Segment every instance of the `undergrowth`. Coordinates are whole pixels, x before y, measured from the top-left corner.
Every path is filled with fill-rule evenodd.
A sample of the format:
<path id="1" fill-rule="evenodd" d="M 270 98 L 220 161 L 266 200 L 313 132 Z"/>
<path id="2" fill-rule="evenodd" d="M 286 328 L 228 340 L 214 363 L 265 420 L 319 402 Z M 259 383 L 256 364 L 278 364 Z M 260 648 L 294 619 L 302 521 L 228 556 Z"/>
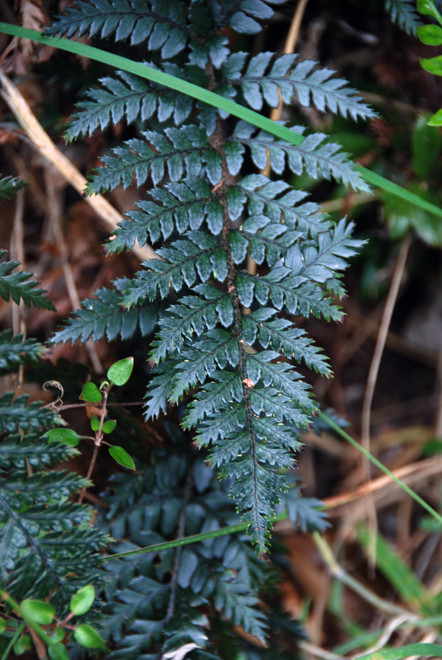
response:
<path id="1" fill-rule="evenodd" d="M 6 614 L 0 640 L 3 657 L 31 645 L 21 621 L 45 644 L 51 659 L 82 656 L 82 648 L 101 650 L 114 659 L 247 658 L 294 658 L 290 640 L 303 638 L 302 627 L 279 611 L 273 587 L 279 577 L 272 555 L 271 524 L 282 509 L 305 530 L 323 530 L 328 524 L 318 501 L 302 497 L 292 471 L 304 429 L 311 428 L 318 405 L 300 367 L 330 378 L 329 360 L 299 324 L 300 317 L 338 322 L 343 315 L 338 302 L 345 292 L 341 275 L 363 242 L 352 237 L 353 225 L 345 217 L 335 222 L 287 180 L 305 173 L 316 179 L 334 180 L 361 192 L 370 188 L 339 145 L 301 125 L 289 127 L 305 139 L 296 146 L 190 97 L 120 71 L 102 78 L 79 104 L 65 136 L 70 141 L 124 121 L 132 136 L 105 154 L 89 182 L 88 195 L 137 184 L 144 196 L 119 226 L 105 248 L 112 254 L 151 243 L 158 257 L 145 262 L 132 278 L 121 278 L 96 292 L 54 336 L 52 342 L 129 339 L 154 333 L 147 356 L 150 372 L 144 406 L 145 419 L 163 419 L 164 437 L 150 452 L 133 449 L 136 472 L 118 473 L 111 479 L 101 507 L 75 502 L 74 494 L 91 483 L 69 471 L 53 468 L 78 453 L 78 438 L 63 432 L 63 401 L 52 407 L 9 393 L 0 398 L 0 515 L 1 581 Z M 256 35 L 282 1 L 214 0 L 181 1 L 81 0 L 54 21 L 46 34 L 56 36 L 87 35 L 144 48 L 148 65 L 261 112 L 278 107 L 280 100 L 362 121 L 377 116 L 347 82 L 314 61 L 264 51 L 255 56 L 236 50 L 233 35 Z M 0 266 L 0 296 L 48 310 L 52 305 L 29 274 L 16 269 L 19 263 L 3 260 Z M 37 342 L 6 330 L 0 334 L 0 368 L 3 374 L 42 359 L 45 348 Z M 110 386 L 120 382 L 110 379 L 83 391 L 84 404 L 96 404 L 98 412 L 91 422 L 96 449 L 116 426 L 105 408 Z M 411 2 L 386 2 L 393 19 L 412 33 L 418 20 Z M 144 553 L 135 550 L 200 533 L 209 535 L 202 542 Z M 126 469 L 134 466 L 128 452 L 109 451 Z M 17 180 L 0 180 L 1 197 L 19 188 Z M 243 532 L 216 537 L 216 530 L 238 524 Z M 93 597 L 86 610 L 77 604 Z"/>

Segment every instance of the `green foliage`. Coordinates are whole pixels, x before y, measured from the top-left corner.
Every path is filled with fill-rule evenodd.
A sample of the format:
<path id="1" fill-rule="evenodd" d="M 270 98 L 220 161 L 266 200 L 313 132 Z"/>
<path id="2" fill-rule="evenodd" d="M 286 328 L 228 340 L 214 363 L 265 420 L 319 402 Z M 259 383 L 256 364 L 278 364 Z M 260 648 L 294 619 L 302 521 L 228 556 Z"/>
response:
<path id="1" fill-rule="evenodd" d="M 386 0 L 385 5 L 391 16 L 392 20 L 396 23 L 409 34 L 415 34 L 418 27 L 421 23 L 416 10 L 416 2 L 413 0 Z"/>
<path id="2" fill-rule="evenodd" d="M 146 305 L 130 310 L 124 306 L 121 292 L 127 284 L 127 280 L 121 279 L 114 281 L 115 290 L 111 290 L 104 288 L 95 292 L 96 298 L 83 300 L 82 309 L 76 311 L 75 316 L 67 321 L 65 327 L 57 332 L 54 337 L 56 342 L 79 341 L 84 342 L 91 337 L 95 342 L 105 337 L 109 340 L 113 340 L 117 338 L 128 339 L 134 335 L 138 328 L 143 335 L 151 333 L 156 321 L 156 311 L 154 307 Z"/>
<path id="3" fill-rule="evenodd" d="M 27 185 L 26 182 L 14 177 L 10 176 L 0 178 L 0 199 L 7 199 L 14 195 L 16 192 Z"/>
<path id="4" fill-rule="evenodd" d="M 0 332 L 0 374 L 8 373 L 17 369 L 24 362 L 28 363 L 37 362 L 43 355 L 45 350 L 43 345 L 31 338 L 25 339 L 22 334 L 13 336 L 11 329 L 7 329 Z"/>
<path id="5" fill-rule="evenodd" d="M 46 298 L 46 292 L 42 289 L 38 288 L 38 283 L 32 279 L 32 274 L 25 271 L 20 271 L 12 272 L 20 265 L 16 260 L 4 261 L 6 250 L 0 250 L 0 295 L 7 303 L 11 298 L 15 303 L 19 303 L 21 299 L 28 307 L 33 306 L 42 309 L 46 309 L 55 311 L 55 306 Z"/>
<path id="6" fill-rule="evenodd" d="M 432 0 L 418 0 L 418 11 L 425 15 L 429 15 L 439 23 L 439 25 L 430 24 L 421 26 L 417 29 L 417 35 L 422 42 L 427 45 L 440 46 L 442 43 L 442 15 Z M 442 76 L 442 56 L 440 55 L 435 57 L 422 59 L 420 61 L 422 67 L 431 73 L 438 76 Z M 428 125 L 438 127 L 442 125 L 442 109 L 439 109 L 428 121 Z"/>
<path id="7" fill-rule="evenodd" d="M 149 358 L 156 364 L 146 398 L 146 418 L 166 412 L 169 403 L 185 403 L 183 426 L 208 453 L 209 460 L 229 485 L 229 491 L 261 553 L 267 547 L 271 518 L 288 485 L 287 472 L 300 445 L 299 431 L 309 424 L 316 406 L 308 386 L 295 368 L 301 362 L 324 376 L 331 372 L 322 351 L 294 324 L 294 315 L 339 320 L 342 314 L 335 300 L 345 293 L 339 276 L 361 243 L 351 238 L 352 226 L 343 219 L 335 225 L 298 191 L 281 179 L 286 172 L 336 180 L 361 191 L 369 188 L 337 143 L 327 142 L 325 134 L 311 133 L 296 147 L 242 121 L 224 123 L 226 113 L 121 72 L 102 80 L 81 105 L 68 132 L 69 140 L 124 119 L 137 127 L 137 134 L 102 157 L 103 165 L 92 175 L 89 192 L 107 191 L 119 185 L 148 185 L 149 193 L 123 221 L 108 249 L 116 252 L 150 241 L 157 244 L 158 259 L 147 260 L 131 280 L 118 280 L 113 291 L 101 289 L 53 339 L 57 341 L 131 337 L 145 313 L 149 332 L 159 318 Z M 225 30 L 254 35 L 261 29 L 259 21 L 269 19 L 277 2 L 179 1 L 139 3 L 135 0 L 100 0 L 95 3 L 80 1 L 54 23 L 50 34 L 86 34 L 144 44 L 154 67 L 229 98 L 238 96 L 253 108 L 261 109 L 264 102 L 273 107 L 296 96 L 301 104 L 357 119 L 376 115 L 346 82 L 311 61 L 299 61 L 296 56 L 277 57 L 268 52 L 249 59 L 246 53 L 231 52 Z M 250 173 L 250 165 L 262 170 L 269 164 L 275 179 Z M 248 255 L 259 265 L 256 275 L 247 271 Z M 292 129 L 302 134 L 304 126 Z"/>
<path id="8" fill-rule="evenodd" d="M 247 648 L 244 641 L 234 633 L 234 625 L 262 640 L 271 621 L 260 604 L 260 598 L 267 598 L 261 587 L 271 576 L 273 568 L 255 555 L 243 534 L 212 539 L 184 548 L 177 548 L 162 552 L 160 558 L 154 552 L 110 560 L 103 565 L 109 577 L 106 589 L 105 622 L 102 632 L 107 642 L 115 648 L 110 658 L 121 659 L 138 658 L 155 659 L 189 643 L 202 651 L 193 657 L 227 658 L 220 649 L 220 639 L 235 637 L 238 650 Z M 135 476 L 115 475 L 106 498 L 109 509 L 103 512 L 102 526 L 115 540 L 112 550 L 117 553 L 181 536 L 217 529 L 238 521 L 232 502 L 210 468 L 188 448 L 185 437 L 172 428 L 173 444 L 166 449 L 155 451 L 151 465 L 142 469 Z M 221 611 L 225 621 L 220 630 L 218 624 Z"/>

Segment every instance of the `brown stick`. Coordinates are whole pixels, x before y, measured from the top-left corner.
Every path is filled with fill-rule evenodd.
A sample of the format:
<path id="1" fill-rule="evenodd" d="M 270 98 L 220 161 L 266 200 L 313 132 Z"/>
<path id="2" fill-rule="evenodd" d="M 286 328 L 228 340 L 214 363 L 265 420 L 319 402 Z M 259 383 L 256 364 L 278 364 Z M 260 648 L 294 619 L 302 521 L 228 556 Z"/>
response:
<path id="1" fill-rule="evenodd" d="M 1 95 L 35 147 L 62 175 L 78 192 L 82 197 L 88 183 L 86 179 L 69 160 L 55 145 L 39 123 L 28 104 L 18 89 L 9 79 L 0 68 L 0 75 Z M 89 196 L 84 199 L 94 210 L 101 221 L 112 234 L 118 225 L 124 218 L 103 196 L 98 194 Z M 141 261 L 158 258 L 154 250 L 148 245 L 141 246 L 136 245 L 131 249 Z"/>

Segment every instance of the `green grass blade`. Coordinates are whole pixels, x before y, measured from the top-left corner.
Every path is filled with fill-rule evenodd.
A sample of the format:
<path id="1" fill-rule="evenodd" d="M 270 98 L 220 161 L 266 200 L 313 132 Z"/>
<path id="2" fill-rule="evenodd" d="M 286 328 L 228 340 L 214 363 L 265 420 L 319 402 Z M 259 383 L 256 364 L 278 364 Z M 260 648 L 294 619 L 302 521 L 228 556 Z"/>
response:
<path id="1" fill-rule="evenodd" d="M 360 452 L 373 464 L 385 474 L 389 476 L 395 483 L 411 497 L 422 507 L 436 520 L 440 523 L 442 523 L 442 516 L 434 509 L 414 491 L 376 458 L 347 433 L 342 429 L 331 419 L 324 413 L 320 410 L 318 410 L 318 416 L 331 428 Z"/>
<path id="2" fill-rule="evenodd" d="M 420 658 L 429 657 L 442 657 L 442 646 L 436 644 L 426 643 L 416 643 L 397 648 L 377 651 L 368 655 L 357 656 L 356 660 L 398 660 L 415 655 Z"/>
<path id="3" fill-rule="evenodd" d="M 437 604 L 414 573 L 405 563 L 397 553 L 378 532 L 376 536 L 376 564 L 400 596 L 402 600 L 408 604 L 413 610 L 417 610 L 424 615 L 436 615 L 439 613 Z M 363 526 L 357 526 L 357 536 L 359 541 L 367 552 L 371 542 L 371 536 L 367 527 Z"/>
<path id="4" fill-rule="evenodd" d="M 0 32 L 14 36 L 31 40 L 44 44 L 94 60 L 147 79 L 158 84 L 168 87 L 233 115 L 277 137 L 298 146 L 304 140 L 302 136 L 264 116 L 206 89 L 170 75 L 139 62 L 87 45 L 68 39 L 62 38 L 46 37 L 37 31 L 6 23 L 0 21 Z M 358 170 L 367 182 L 442 218 L 442 209 L 428 201 L 381 176 L 361 166 L 357 165 Z"/>

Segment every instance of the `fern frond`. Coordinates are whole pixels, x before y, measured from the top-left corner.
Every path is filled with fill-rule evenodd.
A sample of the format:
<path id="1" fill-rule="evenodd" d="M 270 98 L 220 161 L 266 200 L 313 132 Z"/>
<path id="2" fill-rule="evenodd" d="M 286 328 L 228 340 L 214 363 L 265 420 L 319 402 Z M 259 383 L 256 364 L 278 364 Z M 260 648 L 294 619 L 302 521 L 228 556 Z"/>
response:
<path id="1" fill-rule="evenodd" d="M 145 305 L 128 310 L 123 303 L 123 292 L 130 280 L 122 278 L 114 281 L 115 290 L 103 288 L 95 292 L 97 299 L 87 299 L 83 301 L 82 308 L 76 311 L 74 317 L 69 319 L 63 328 L 55 333 L 51 340 L 52 343 L 86 341 L 91 337 L 95 342 L 105 337 L 110 341 L 117 338 L 130 339 L 139 327 L 142 335 L 147 335 L 152 331 L 157 319 L 157 311 L 153 306 Z"/>
<path id="2" fill-rule="evenodd" d="M 8 392 L 0 397 L 0 432 L 16 433 L 19 429 L 25 432 L 37 431 L 44 427 L 48 428 L 50 427 L 64 424 L 58 414 L 48 408 L 41 407 L 41 402 L 35 401 L 29 402 L 29 395 L 24 394 L 14 398 L 14 392 Z"/>
<path id="3" fill-rule="evenodd" d="M 400 27 L 409 34 L 415 34 L 417 27 L 422 24 L 416 9 L 416 3 L 412 0 L 385 0 L 385 5 L 387 10 L 390 14 L 393 21 Z"/>
<path id="4" fill-rule="evenodd" d="M 114 148 L 112 154 L 101 157 L 105 166 L 98 169 L 89 186 L 89 193 L 96 193 L 116 188 L 121 183 L 125 189 L 132 184 L 135 176 L 137 185 L 141 186 L 150 175 L 155 186 L 164 178 L 166 171 L 171 181 L 179 181 L 183 176 L 192 177 L 200 176 L 204 169 L 210 181 L 214 185 L 218 183 L 221 177 L 221 156 L 208 145 L 206 135 L 204 130 L 195 126 L 187 125 L 181 128 L 167 128 L 164 135 L 153 131 L 147 131 L 142 133 L 144 140 L 137 138 L 130 139 L 121 147 Z"/>
<path id="5" fill-rule="evenodd" d="M 145 244 L 149 238 L 152 243 L 156 242 L 162 237 L 167 240 L 175 230 L 181 235 L 189 229 L 198 230 L 206 217 L 210 227 L 217 233 L 218 226 L 222 225 L 223 211 L 221 203 L 214 198 L 208 182 L 200 178 L 189 178 L 179 182 L 169 183 L 162 188 L 154 188 L 148 192 L 154 201 L 141 201 L 136 204 L 138 210 L 129 212 L 125 215 L 130 219 L 120 223 L 115 233 L 115 239 L 108 243 L 108 247 L 111 252 L 119 252 L 125 249 L 130 249 L 137 240 L 140 245 Z"/>
<path id="6" fill-rule="evenodd" d="M 263 52 L 251 58 L 245 71 L 244 67 L 247 53 L 234 53 L 223 63 L 223 73 L 233 92 L 237 93 L 235 87 L 239 87 L 248 105 L 258 111 L 262 109 L 264 101 L 271 107 L 278 107 L 281 97 L 286 104 L 291 104 L 295 93 L 300 104 L 305 107 L 313 105 L 322 112 L 329 110 L 334 113 L 338 113 L 345 117 L 350 116 L 355 120 L 359 118 L 367 119 L 378 116 L 348 84 L 345 79 L 335 77 L 335 71 L 327 68 L 319 68 L 318 63 L 312 60 L 306 60 L 299 62 L 297 54 L 288 54 L 275 58 L 272 52 Z"/>
<path id="7" fill-rule="evenodd" d="M 300 175 L 305 171 L 311 176 L 316 179 L 323 177 L 330 180 L 332 177 L 355 190 L 368 191 L 369 188 L 362 177 L 347 158 L 347 154 L 340 151 L 340 145 L 323 141 L 328 137 L 321 133 L 315 133 L 308 135 L 300 145 L 296 146 L 282 141 L 274 140 L 272 136 L 262 131 L 254 135 L 256 129 L 249 124 L 239 122 L 231 139 L 239 142 L 248 146 L 253 161 L 257 168 L 264 170 L 269 159 L 271 169 L 278 174 L 282 174 L 286 166 L 295 174 Z M 299 132 L 299 127 L 295 127 L 296 132 Z"/>
<path id="8" fill-rule="evenodd" d="M 6 250 L 0 250 L 0 295 L 7 303 L 11 298 L 17 304 L 22 300 L 27 307 L 34 306 L 40 309 L 45 309 L 55 311 L 54 305 L 46 296 L 46 292 L 42 289 L 38 288 L 38 282 L 32 279 L 32 274 L 25 271 L 19 271 L 13 272 L 20 264 L 16 260 L 4 261 Z"/>
<path id="9" fill-rule="evenodd" d="M 337 321 L 341 319 L 342 313 L 329 297 L 327 297 L 319 286 L 311 282 L 307 282 L 301 277 L 290 275 L 290 270 L 281 266 L 275 268 L 265 276 L 258 277 L 241 272 L 236 279 L 236 287 L 240 301 L 246 307 L 250 307 L 255 299 L 261 305 L 267 305 L 270 297 L 273 306 L 278 310 L 285 308 L 289 313 L 301 315 L 307 318 L 311 315 Z"/>
<path id="10" fill-rule="evenodd" d="M 186 11 L 183 3 L 172 0 L 151 0 L 147 3 L 140 0 L 96 0 L 92 3 L 86 0 L 79 0 L 74 7 L 67 7 L 65 16 L 61 16 L 44 32 L 50 36 L 64 36 L 71 37 L 76 34 L 80 35 L 98 36 L 103 39 L 112 37 L 116 41 L 128 40 L 132 46 L 145 41 L 149 50 L 161 50 L 161 58 L 167 59 L 179 53 L 185 46 L 187 42 L 186 25 Z"/>
<path id="11" fill-rule="evenodd" d="M 298 363 L 303 362 L 310 368 L 324 376 L 328 377 L 332 374 L 327 359 L 321 351 L 307 335 L 304 330 L 295 327 L 289 320 L 281 318 L 274 318 L 278 311 L 270 308 L 261 308 L 242 318 L 242 333 L 245 341 L 252 346 L 257 340 L 263 348 L 269 348 L 282 353 L 288 357 L 293 357 Z"/>
<path id="12" fill-rule="evenodd" d="M 240 200 L 244 204 L 248 199 L 248 214 L 253 215 L 265 215 L 273 222 L 282 222 L 290 228 L 297 228 L 307 236 L 315 237 L 321 232 L 330 228 L 333 224 L 321 210 L 320 205 L 313 202 L 303 202 L 309 193 L 291 188 L 289 184 L 282 180 L 273 181 L 262 175 L 249 175 L 236 184 L 234 189 L 243 194 Z"/>
<path id="13" fill-rule="evenodd" d="M 9 176 L 5 177 L 0 177 L 0 199 L 7 199 L 13 196 L 19 190 L 24 187 L 28 185 L 27 182 L 15 177 Z"/>
<path id="14" fill-rule="evenodd" d="M 224 281 L 227 275 L 227 255 L 218 245 L 216 240 L 206 232 L 193 231 L 187 233 L 185 239 L 175 241 L 168 247 L 160 248 L 157 252 L 163 260 L 155 259 L 146 261 L 142 264 L 147 270 L 139 271 L 127 287 L 124 302 L 128 306 L 136 305 L 142 300 L 154 301 L 158 294 L 162 299 L 168 296 L 170 284 L 175 291 L 179 291 L 184 285 L 193 286 L 198 280 L 204 282 L 212 276 L 219 281 Z"/>
<path id="15" fill-rule="evenodd" d="M 170 399 L 176 402 L 193 386 L 197 383 L 202 383 L 218 369 L 224 369 L 228 366 L 237 367 L 239 360 L 239 350 L 237 338 L 227 331 L 220 329 L 216 329 L 206 333 L 204 341 L 193 342 L 191 346 L 184 348 L 180 353 L 180 361 L 176 369 L 172 390 L 170 394 Z"/>
<path id="16" fill-rule="evenodd" d="M 21 439 L 19 434 L 9 436 L 0 443 L 0 468 L 3 470 L 15 470 L 25 473 L 28 465 L 33 468 L 50 466 L 59 463 L 79 454 L 78 450 L 63 443 L 42 441 L 44 442 L 40 442 L 41 434 L 33 433 L 27 433 L 26 437 Z M 58 417 L 57 423 L 62 425 L 63 421 Z"/>
<path id="17" fill-rule="evenodd" d="M 64 137 L 69 141 L 82 136 L 92 135 L 97 129 L 104 130 L 111 124 L 116 124 L 123 119 L 129 124 L 138 121 L 146 121 L 155 115 L 161 123 L 172 117 L 176 126 L 180 125 L 188 118 L 193 106 L 193 100 L 189 97 L 178 94 L 172 90 L 166 91 L 162 88 L 156 88 L 140 78 L 123 71 L 117 71 L 114 77 L 103 78 L 99 81 L 100 87 L 85 92 L 85 99 L 77 105 L 77 111 L 71 118 L 69 127 Z"/>
<path id="18" fill-rule="evenodd" d="M 283 264 L 290 269 L 293 276 L 304 277 L 315 282 L 324 283 L 333 278 L 337 271 L 344 271 L 348 265 L 347 259 L 355 255 L 358 248 L 363 245 L 364 241 L 351 238 L 353 230 L 353 223 L 348 223 L 344 217 L 334 228 L 327 232 L 319 233 L 317 246 L 309 246 L 302 250 L 298 243 L 288 249 Z"/>
<path id="19" fill-rule="evenodd" d="M 236 32 L 243 34 L 256 34 L 262 30 L 262 26 L 258 21 L 268 20 L 273 16 L 274 12 L 272 6 L 283 4 L 286 0 L 259 0 L 252 2 L 248 0 L 241 0 L 234 2 L 227 0 L 221 0 L 216 3 L 214 13 L 217 24 L 222 26 L 227 25 Z"/>
<path id="20" fill-rule="evenodd" d="M 6 329 L 0 333 L 0 374 L 8 373 L 16 369 L 22 364 L 36 362 L 43 356 L 45 349 L 43 345 L 31 338 L 25 339 L 22 333 L 13 337 L 12 330 Z"/>
<path id="21" fill-rule="evenodd" d="M 185 296 L 180 299 L 180 303 L 169 307 L 166 314 L 159 319 L 160 331 L 154 343 L 150 357 L 157 362 L 165 358 L 167 354 L 173 354 L 176 350 L 180 351 L 185 339 L 192 337 L 193 333 L 200 337 L 205 331 L 215 328 L 219 320 L 224 327 L 232 326 L 234 310 L 229 296 L 211 285 L 196 287 L 205 296 Z"/>
<path id="22" fill-rule="evenodd" d="M 231 632 L 236 625 L 263 640 L 267 626 L 267 618 L 259 605 L 258 591 L 268 570 L 266 564 L 252 553 L 243 536 L 234 535 L 211 540 L 182 549 L 163 552 L 159 564 L 151 555 L 137 556 L 127 560 L 106 562 L 105 567 L 110 579 L 106 588 L 107 614 L 105 635 L 112 638 L 116 647 L 113 656 L 121 659 L 157 657 L 150 655 L 180 646 L 196 639 L 201 650 L 207 653 L 217 646 L 217 626 L 209 625 L 212 618 L 221 616 Z M 144 544 L 159 542 L 176 534 L 180 521 L 186 534 L 194 534 L 206 529 L 214 530 L 238 520 L 232 504 L 203 460 L 192 457 L 183 439 L 175 432 L 179 444 L 165 457 L 157 450 L 154 462 L 133 480 L 121 475 L 114 480 L 113 491 L 107 498 L 110 506 L 106 528 L 118 542 L 112 548 L 117 552 Z M 175 580 L 169 578 L 176 554 L 180 553 Z M 183 494 L 186 482 L 193 485 L 185 501 Z M 168 625 L 164 624 L 168 612 Z"/>

